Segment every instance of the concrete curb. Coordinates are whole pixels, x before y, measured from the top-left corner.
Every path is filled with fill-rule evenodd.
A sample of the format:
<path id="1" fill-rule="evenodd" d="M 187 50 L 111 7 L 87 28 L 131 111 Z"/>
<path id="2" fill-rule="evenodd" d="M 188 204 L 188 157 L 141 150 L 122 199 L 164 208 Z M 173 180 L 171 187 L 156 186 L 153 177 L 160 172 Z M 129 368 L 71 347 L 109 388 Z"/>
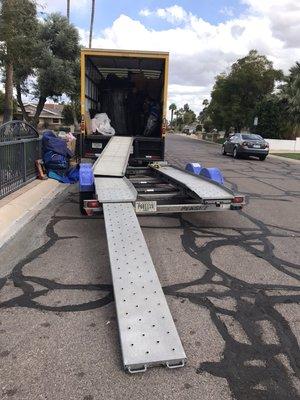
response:
<path id="1" fill-rule="evenodd" d="M 291 163 L 299 164 L 300 162 L 300 160 L 292 159 L 293 158 L 284 157 L 272 154 L 273 153 L 269 153 L 269 157 L 270 157 L 283 161 Z"/>
<path id="2" fill-rule="evenodd" d="M 0 208 L 0 248 L 12 238 L 20 230 L 37 215 L 40 211 L 46 207 L 53 198 L 66 189 L 68 185 L 60 183 L 51 179 L 40 181 L 40 183 L 24 193 L 24 189 L 21 189 L 14 194 L 14 198 Z"/>

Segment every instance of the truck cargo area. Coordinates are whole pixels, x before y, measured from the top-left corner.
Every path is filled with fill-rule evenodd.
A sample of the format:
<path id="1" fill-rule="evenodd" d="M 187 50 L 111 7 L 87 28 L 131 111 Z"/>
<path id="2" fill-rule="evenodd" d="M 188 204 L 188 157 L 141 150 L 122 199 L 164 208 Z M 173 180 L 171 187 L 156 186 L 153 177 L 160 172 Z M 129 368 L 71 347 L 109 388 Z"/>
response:
<path id="1" fill-rule="evenodd" d="M 163 128 L 166 109 L 166 73 L 168 53 L 162 53 L 132 52 L 84 51 L 82 53 L 84 68 L 84 100 L 82 95 L 84 110 L 83 118 L 86 126 L 85 155 L 89 156 L 100 154 L 110 138 L 91 131 L 91 121 L 97 113 L 106 113 L 111 121 L 111 126 L 115 129 L 115 136 L 130 136 L 135 138 L 130 163 L 142 161 L 163 160 L 164 148 Z"/>

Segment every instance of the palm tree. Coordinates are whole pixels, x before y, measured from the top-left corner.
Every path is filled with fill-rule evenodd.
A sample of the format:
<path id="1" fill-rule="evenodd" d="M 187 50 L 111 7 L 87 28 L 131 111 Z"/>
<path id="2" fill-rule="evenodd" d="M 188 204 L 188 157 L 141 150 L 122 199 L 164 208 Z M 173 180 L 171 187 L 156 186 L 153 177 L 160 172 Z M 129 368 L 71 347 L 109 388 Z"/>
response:
<path id="1" fill-rule="evenodd" d="M 70 19 L 70 0 L 67 0 L 67 18 L 69 22 Z"/>
<path id="2" fill-rule="evenodd" d="M 292 95 L 290 99 L 290 103 L 289 107 L 291 115 L 296 125 L 300 125 L 300 63 L 296 61 L 296 65 L 291 68 L 290 71 L 290 83 Z"/>
<path id="3" fill-rule="evenodd" d="M 170 124 L 172 127 L 173 121 L 173 116 L 174 112 L 177 108 L 176 104 L 174 103 L 172 103 L 171 105 L 170 103 L 169 110 L 171 110 L 171 120 Z"/>
<path id="4" fill-rule="evenodd" d="M 95 0 L 92 0 L 91 16 L 90 27 L 89 45 L 89 49 L 90 48 L 92 47 L 92 43 L 93 27 L 94 21 L 95 5 Z"/>
<path id="5" fill-rule="evenodd" d="M 289 115 L 290 121 L 292 124 L 294 136 L 297 136 L 300 132 L 300 63 L 296 61 L 296 65 L 290 69 L 290 75 L 286 79 L 286 83 L 282 86 L 281 99 L 285 101 L 287 105 L 287 110 Z"/>

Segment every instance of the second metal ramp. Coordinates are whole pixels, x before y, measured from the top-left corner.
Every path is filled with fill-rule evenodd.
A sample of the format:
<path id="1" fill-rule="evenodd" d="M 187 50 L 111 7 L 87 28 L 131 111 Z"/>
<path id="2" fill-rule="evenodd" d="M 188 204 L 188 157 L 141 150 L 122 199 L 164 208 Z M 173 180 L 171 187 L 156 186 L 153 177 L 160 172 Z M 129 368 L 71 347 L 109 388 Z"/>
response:
<path id="1" fill-rule="evenodd" d="M 174 323 L 147 246 L 133 207 L 131 203 L 103 204 L 103 208 L 115 298 L 124 367 L 131 373 L 146 371 L 147 367 L 154 365 L 165 365 L 170 368 L 180 367 L 185 365 L 186 356 Z"/>
<path id="2" fill-rule="evenodd" d="M 159 175 L 169 180 L 169 182 L 176 185 L 180 188 L 184 188 L 189 191 L 189 192 L 192 197 L 204 200 L 228 200 L 234 197 L 232 193 L 228 189 L 221 185 L 206 178 L 198 176 L 178 168 L 166 165 L 162 165 L 157 168 L 156 167 L 152 167 L 155 172 Z"/>
<path id="3" fill-rule="evenodd" d="M 108 176 L 123 177 L 125 173 L 127 167 L 128 161 L 132 147 L 133 137 L 112 136 L 108 143 L 98 158 L 93 167 L 94 176 Z"/>

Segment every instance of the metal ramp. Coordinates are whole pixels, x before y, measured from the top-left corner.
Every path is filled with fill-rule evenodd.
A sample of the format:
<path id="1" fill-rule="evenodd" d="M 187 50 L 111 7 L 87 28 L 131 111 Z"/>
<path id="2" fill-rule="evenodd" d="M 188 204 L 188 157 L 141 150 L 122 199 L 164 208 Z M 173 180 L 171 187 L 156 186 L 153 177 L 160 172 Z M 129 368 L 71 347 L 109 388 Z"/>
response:
<path id="1" fill-rule="evenodd" d="M 124 366 L 130 373 L 146 371 L 148 366 L 159 365 L 165 365 L 170 368 L 181 367 L 185 365 L 186 356 L 164 295 L 151 257 L 132 204 L 128 203 L 118 203 L 112 204 L 104 203 L 103 208 L 115 299 Z"/>
<path id="2" fill-rule="evenodd" d="M 125 174 L 131 150 L 132 149 L 133 137 L 112 136 L 108 143 L 98 158 L 93 167 L 94 176 L 108 176 L 123 177 Z"/>
<path id="3" fill-rule="evenodd" d="M 137 197 L 137 192 L 132 183 L 125 177 L 121 178 L 103 177 L 95 177 L 94 180 L 95 185 L 95 189 L 98 201 L 102 203 L 131 202 L 135 201 Z"/>
<path id="4" fill-rule="evenodd" d="M 157 174 L 162 176 L 166 179 L 172 184 L 181 188 L 185 188 L 193 198 L 197 199 L 206 200 L 231 200 L 233 196 L 232 192 L 223 186 L 215 182 L 212 182 L 208 179 L 174 167 L 166 165 L 158 165 L 158 169 L 156 166 L 152 166 L 153 169 Z"/>
<path id="5" fill-rule="evenodd" d="M 137 198 L 137 192 L 132 183 L 124 176 L 127 166 L 133 139 L 132 137 L 112 137 L 108 143 L 93 167 L 95 189 L 98 201 L 102 203 L 104 216 L 114 291 L 124 368 L 132 373 L 145 371 L 151 365 L 165 365 L 170 368 L 181 367 L 185 365 L 186 356 L 165 298 L 152 260 L 132 204 Z"/>

